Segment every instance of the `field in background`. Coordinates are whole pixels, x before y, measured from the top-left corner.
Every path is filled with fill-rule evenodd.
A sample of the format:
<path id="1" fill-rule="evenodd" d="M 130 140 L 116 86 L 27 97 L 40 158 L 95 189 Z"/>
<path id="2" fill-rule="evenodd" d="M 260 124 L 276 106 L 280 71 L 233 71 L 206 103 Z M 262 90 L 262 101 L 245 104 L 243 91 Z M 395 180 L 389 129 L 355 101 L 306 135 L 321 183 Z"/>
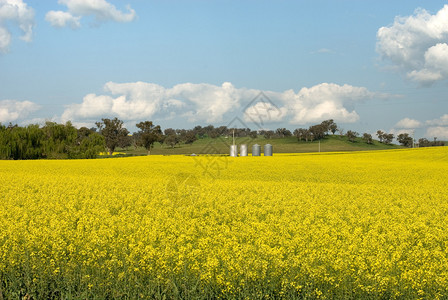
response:
<path id="1" fill-rule="evenodd" d="M 171 155 L 176 154 L 229 154 L 229 147 L 232 143 L 232 138 L 219 137 L 214 139 L 208 138 L 199 139 L 191 145 L 187 145 L 183 144 L 177 145 L 173 148 L 164 144 L 155 143 L 155 145 L 151 152 L 153 154 Z M 240 145 L 244 143 L 248 145 L 248 149 L 250 154 L 252 145 L 257 143 L 262 146 L 269 143 L 273 145 L 274 153 L 299 153 L 318 152 L 319 148 L 319 141 L 307 142 L 304 141 L 298 142 L 296 137 L 277 138 L 267 139 L 260 137 L 254 139 L 248 138 L 236 138 L 236 144 Z M 321 152 L 349 151 L 377 150 L 394 149 L 403 148 L 397 145 L 386 145 L 376 141 L 370 145 L 364 142 L 361 138 L 357 138 L 356 142 L 349 142 L 345 136 L 332 136 L 330 135 L 321 141 Z M 147 150 L 143 148 L 134 149 L 130 147 L 126 149 L 117 149 L 117 151 L 123 152 L 129 155 L 147 155 Z"/>
<path id="2" fill-rule="evenodd" d="M 89 160 L 0 161 L 0 240 L 0 299 L 85 299 L 144 298 L 148 299 L 205 298 L 287 298 L 359 299 L 420 298 L 448 298 L 448 193 L 448 147 L 401 150 L 341 153 L 281 154 L 270 157 L 216 157 L 158 156 Z"/>

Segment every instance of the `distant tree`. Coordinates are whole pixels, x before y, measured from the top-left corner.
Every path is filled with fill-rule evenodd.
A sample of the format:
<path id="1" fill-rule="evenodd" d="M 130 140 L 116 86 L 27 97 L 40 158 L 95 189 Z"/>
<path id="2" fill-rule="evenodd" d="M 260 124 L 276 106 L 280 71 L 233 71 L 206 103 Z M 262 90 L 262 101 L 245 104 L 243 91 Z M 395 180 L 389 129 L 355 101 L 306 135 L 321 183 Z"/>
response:
<path id="1" fill-rule="evenodd" d="M 196 136 L 197 134 L 197 137 L 202 139 L 203 137 L 204 139 L 205 133 L 204 127 L 203 129 L 202 126 L 198 125 L 194 127 L 193 130 L 195 134 Z"/>
<path id="2" fill-rule="evenodd" d="M 275 134 L 273 130 L 264 130 L 263 133 L 264 138 L 267 139 L 271 139 L 274 135 Z"/>
<path id="3" fill-rule="evenodd" d="M 140 144 L 148 151 L 148 155 L 150 155 L 151 151 L 151 149 L 153 146 L 155 142 L 160 142 L 161 139 L 163 135 L 162 136 L 162 131 L 159 125 L 154 125 L 152 121 L 144 121 L 146 122 L 141 122 L 137 124 L 136 123 L 136 127 L 140 129 Z"/>
<path id="4" fill-rule="evenodd" d="M 232 134 L 234 129 L 235 131 L 235 137 L 245 137 L 249 136 L 250 132 L 250 129 L 248 128 L 235 128 L 230 130 Z M 274 133 L 273 134 L 274 136 Z"/>
<path id="5" fill-rule="evenodd" d="M 309 130 L 308 129 L 307 134 L 306 141 L 310 140 L 312 142 L 314 141 L 315 137 L 313 133 Z"/>
<path id="6" fill-rule="evenodd" d="M 205 126 L 203 129 L 206 135 L 211 138 L 216 138 L 218 136 L 213 125 L 207 125 L 209 126 Z"/>
<path id="7" fill-rule="evenodd" d="M 173 134 L 171 134 L 167 136 L 166 137 L 164 141 L 164 143 L 172 147 L 173 148 L 179 143 L 179 139 L 177 135 Z"/>
<path id="8" fill-rule="evenodd" d="M 437 141 L 437 139 L 436 139 L 433 141 L 429 141 L 429 140 L 425 138 L 422 138 L 418 140 L 419 147 L 424 147 L 439 146 L 443 146 L 446 144 L 442 141 Z"/>
<path id="9" fill-rule="evenodd" d="M 380 130 L 378 130 L 376 134 L 380 142 L 383 143 L 383 139 L 384 139 L 385 132 L 384 132 Z"/>
<path id="10" fill-rule="evenodd" d="M 227 126 L 221 126 L 217 128 L 216 129 L 217 133 L 218 131 L 219 136 L 222 136 L 227 135 L 227 130 L 228 132 Z"/>
<path id="11" fill-rule="evenodd" d="M 82 138 L 76 145 L 69 147 L 68 158 L 74 159 L 72 158 L 92 159 L 97 157 L 100 152 L 104 151 L 105 145 L 105 138 L 98 133 L 94 132 L 89 129 L 90 133 Z M 83 130 L 80 132 L 88 132 Z"/>
<path id="12" fill-rule="evenodd" d="M 319 140 L 324 138 L 325 136 L 326 130 L 325 125 L 319 124 L 317 125 L 310 126 L 308 130 L 312 133 L 313 137 L 313 139 Z"/>
<path id="13" fill-rule="evenodd" d="M 308 130 L 304 128 L 297 128 L 299 129 L 295 129 L 293 133 L 296 138 L 297 136 L 298 141 L 300 142 L 300 141 L 305 139 L 307 138 Z"/>
<path id="14" fill-rule="evenodd" d="M 394 135 L 390 133 L 391 134 L 384 133 L 383 138 L 383 142 L 386 144 L 391 144 L 394 138 Z"/>
<path id="15" fill-rule="evenodd" d="M 168 136 L 169 135 L 177 135 L 176 129 L 175 131 L 173 128 L 168 128 L 164 130 L 164 135 Z"/>
<path id="16" fill-rule="evenodd" d="M 62 124 L 51 122 L 47 122 L 41 129 L 38 124 L 21 127 L 11 124 L 7 127 L 0 124 L 0 159 L 29 159 L 52 158 L 88 158 L 95 157 L 102 150 L 104 150 L 104 138 L 96 133 L 83 129 L 79 131 L 69 122 Z M 91 136 L 96 134 L 99 139 Z"/>
<path id="17" fill-rule="evenodd" d="M 110 155 L 112 155 L 116 147 L 120 145 L 122 139 L 126 138 L 130 132 L 125 128 L 123 126 L 123 121 L 116 118 L 112 119 L 103 118 L 101 122 L 97 122 L 95 123 L 97 127 L 99 132 L 105 139 L 106 147 Z"/>
<path id="18" fill-rule="evenodd" d="M 397 136 L 397 141 L 401 144 L 406 147 L 411 147 L 413 142 L 413 138 L 407 133 L 402 133 Z"/>
<path id="19" fill-rule="evenodd" d="M 419 148 L 420 147 L 428 147 L 430 143 L 429 140 L 428 140 L 425 138 L 420 138 L 418 141 Z"/>
<path id="20" fill-rule="evenodd" d="M 141 132 L 134 132 L 131 137 L 131 145 L 134 149 L 135 150 L 141 145 L 140 140 L 141 142 Z"/>
<path id="21" fill-rule="evenodd" d="M 335 134 L 335 133 L 338 129 L 338 128 L 337 124 L 333 122 L 333 123 L 330 124 L 329 128 L 333 135 Z"/>
<path id="22" fill-rule="evenodd" d="M 197 138 L 193 130 L 188 130 L 185 134 L 184 138 L 183 139 L 185 144 L 193 144 L 197 139 Z"/>
<path id="23" fill-rule="evenodd" d="M 350 130 L 348 130 L 346 134 L 347 137 L 349 141 L 354 142 L 356 141 L 356 138 L 359 134 L 357 132 Z"/>
<path id="24" fill-rule="evenodd" d="M 258 137 L 258 135 L 257 131 L 254 130 L 250 132 L 249 135 L 250 138 L 254 139 Z"/>
<path id="25" fill-rule="evenodd" d="M 104 150 L 105 144 L 105 140 L 103 136 L 98 133 L 94 132 L 92 132 L 92 133 L 82 140 L 80 146 L 80 153 L 81 153 L 79 157 L 89 159 L 96 158 L 99 153 Z"/>
<path id="26" fill-rule="evenodd" d="M 43 147 L 43 154 L 45 157 L 58 158 L 62 158 L 70 151 L 71 147 L 75 144 L 78 137 L 78 132 L 76 128 L 72 125 L 70 121 L 66 122 L 66 124 L 60 124 L 53 122 L 48 122 L 41 128 L 46 138 L 42 141 Z"/>
<path id="27" fill-rule="evenodd" d="M 129 147 L 133 145 L 132 144 L 133 140 L 132 135 L 129 134 L 129 131 L 128 134 L 119 139 L 118 147 L 119 147 L 124 149 Z"/>
<path id="28" fill-rule="evenodd" d="M 337 126 L 333 119 L 329 119 L 324 121 L 320 124 L 327 135 L 330 130 L 333 134 L 336 132 L 337 128 Z"/>
<path id="29" fill-rule="evenodd" d="M 219 135 L 217 131 L 215 130 L 211 130 L 213 131 L 210 131 L 207 133 L 208 137 L 214 139 L 218 137 Z"/>
<path id="30" fill-rule="evenodd" d="M 281 138 L 292 136 L 292 135 L 291 131 L 285 128 L 277 128 L 275 132 L 276 135 Z"/>
<path id="31" fill-rule="evenodd" d="M 373 140 L 372 135 L 368 133 L 364 133 L 362 137 L 363 140 L 368 144 L 373 144 Z"/>
<path id="32" fill-rule="evenodd" d="M 77 140 L 76 140 L 78 144 L 80 144 L 82 140 L 86 138 L 91 134 L 94 132 L 90 129 L 86 127 L 82 127 L 77 130 Z"/>

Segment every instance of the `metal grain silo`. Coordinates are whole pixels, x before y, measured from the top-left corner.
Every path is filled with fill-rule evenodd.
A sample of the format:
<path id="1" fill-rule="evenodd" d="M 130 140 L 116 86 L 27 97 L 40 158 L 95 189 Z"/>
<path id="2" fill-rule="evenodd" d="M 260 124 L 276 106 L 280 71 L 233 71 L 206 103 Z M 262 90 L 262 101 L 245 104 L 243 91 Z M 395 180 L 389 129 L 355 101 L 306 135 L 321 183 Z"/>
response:
<path id="1" fill-rule="evenodd" d="M 246 144 L 242 144 L 240 147 L 240 156 L 246 156 L 248 155 L 247 146 Z"/>
<path id="2" fill-rule="evenodd" d="M 252 148 L 252 156 L 260 156 L 261 154 L 261 149 L 260 145 L 256 144 L 254 144 Z"/>
<path id="3" fill-rule="evenodd" d="M 271 144 L 266 144 L 264 147 L 264 156 L 272 156 L 273 154 L 273 149 Z"/>
<path id="4" fill-rule="evenodd" d="M 230 148 L 230 156 L 233 157 L 237 157 L 238 155 L 237 145 L 231 145 Z"/>

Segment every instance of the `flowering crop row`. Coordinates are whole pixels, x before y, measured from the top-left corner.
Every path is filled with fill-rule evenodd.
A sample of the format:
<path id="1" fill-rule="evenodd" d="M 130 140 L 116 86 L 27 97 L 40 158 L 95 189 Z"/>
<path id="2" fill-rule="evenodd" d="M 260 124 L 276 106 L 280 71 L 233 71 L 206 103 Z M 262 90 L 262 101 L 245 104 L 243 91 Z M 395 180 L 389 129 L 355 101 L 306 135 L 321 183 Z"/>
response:
<path id="1" fill-rule="evenodd" d="M 210 157 L 158 156 L 91 160 L 0 161 L 0 299 L 15 299 L 24 297 L 35 299 L 60 298 L 64 299 L 161 298 L 244 298 L 248 299 L 265 298 L 363 298 L 448 298 L 448 175 L 448 152 L 445 147 L 435 148 L 370 152 L 282 155 L 267 157 L 220 158 L 226 162 L 212 177 L 204 167 L 210 163 Z"/>

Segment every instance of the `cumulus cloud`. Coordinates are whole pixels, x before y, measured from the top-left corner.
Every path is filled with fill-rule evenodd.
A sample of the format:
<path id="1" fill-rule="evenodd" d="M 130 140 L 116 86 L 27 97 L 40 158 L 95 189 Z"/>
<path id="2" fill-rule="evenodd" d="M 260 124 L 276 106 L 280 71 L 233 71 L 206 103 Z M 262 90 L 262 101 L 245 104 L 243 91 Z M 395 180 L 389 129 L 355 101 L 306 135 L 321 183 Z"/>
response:
<path id="1" fill-rule="evenodd" d="M 30 42 L 32 38 L 32 32 L 34 25 L 34 10 L 21 0 L 0 0 L 0 53 L 4 53 L 8 51 L 11 40 L 11 33 L 7 26 L 18 26 L 23 33 L 21 39 L 27 42 Z"/>
<path id="2" fill-rule="evenodd" d="M 429 127 L 426 132 L 426 136 L 429 137 L 437 137 L 438 139 L 447 140 L 448 138 L 448 127 L 438 126 L 434 127 Z"/>
<path id="3" fill-rule="evenodd" d="M 194 105 L 192 110 L 186 112 L 185 114 L 191 122 L 203 120 L 207 122 L 219 122 L 223 121 L 223 116 L 228 112 L 239 107 L 241 98 L 241 92 L 228 82 L 224 82 L 221 86 L 212 85 L 203 83 L 199 84 L 186 83 L 177 85 L 168 91 L 168 93 L 171 97 L 186 101 L 186 103 L 190 102 Z"/>
<path id="4" fill-rule="evenodd" d="M 248 107 L 244 112 L 244 121 L 256 123 L 262 125 L 265 123 L 273 123 L 282 121 L 287 116 L 288 112 L 287 107 L 278 107 L 270 102 L 260 101 Z"/>
<path id="5" fill-rule="evenodd" d="M 169 116 L 173 117 L 173 113 L 187 117 L 189 121 L 219 122 L 223 120 L 223 115 L 230 111 L 230 110 L 239 106 L 239 97 L 237 91 L 231 83 L 224 83 L 220 86 L 205 84 L 196 84 L 190 83 L 180 84 L 168 89 L 153 83 L 138 82 L 134 83 L 119 83 L 109 82 L 104 87 L 105 91 L 115 96 L 90 94 L 85 96 L 82 103 L 69 105 L 64 112 L 62 116 L 62 120 L 82 119 L 99 117 L 104 116 L 117 116 L 125 120 L 137 120 L 146 118 L 150 118 L 156 115 L 165 117 Z"/>
<path id="6" fill-rule="evenodd" d="M 146 119 L 167 119 L 180 118 L 190 122 L 222 123 L 241 116 L 245 121 L 258 124 L 261 117 L 263 122 L 289 122 L 293 124 L 303 124 L 323 121 L 330 118 L 338 122 L 348 123 L 357 121 L 360 117 L 351 107 L 359 102 L 376 97 L 381 98 L 387 96 L 371 92 L 362 87 L 324 83 L 308 88 L 302 88 L 297 94 L 292 90 L 282 92 L 264 91 L 234 87 L 230 82 L 225 82 L 221 85 L 185 83 L 176 85 L 171 88 L 166 88 L 158 84 L 142 82 L 128 83 L 121 83 L 109 82 L 104 85 L 105 94 L 101 95 L 93 94 L 86 95 L 81 103 L 75 103 L 67 106 L 61 117 L 62 121 L 84 122 L 89 121 L 93 123 L 100 118 L 116 116 L 126 121 L 136 121 Z"/>
<path id="7" fill-rule="evenodd" d="M 128 5 L 126 8 L 128 12 L 123 12 L 119 10 L 112 4 L 104 0 L 59 0 L 58 3 L 67 7 L 67 11 L 49 11 L 46 15 L 45 19 L 54 27 L 64 27 L 69 26 L 72 28 L 78 28 L 81 26 L 80 21 L 83 16 L 93 16 L 98 23 L 109 21 L 122 22 L 129 22 L 134 20 L 136 16 L 135 10 L 134 10 Z"/>
<path id="8" fill-rule="evenodd" d="M 448 79 L 448 5 L 446 5 L 434 15 L 423 9 L 417 9 L 413 15 L 406 17 L 396 17 L 393 24 L 390 26 L 380 28 L 377 33 L 377 51 L 383 58 L 392 62 L 398 69 L 403 70 L 408 78 L 424 85 L 428 85 L 440 80 Z"/>
<path id="9" fill-rule="evenodd" d="M 45 15 L 45 20 L 49 22 L 53 27 L 57 27 L 59 28 L 68 26 L 72 28 L 73 29 L 79 28 L 81 26 L 80 21 L 81 17 L 79 16 L 76 17 L 71 14 L 67 12 L 59 11 L 50 11 Z"/>
<path id="10" fill-rule="evenodd" d="M 31 113 L 36 111 L 41 107 L 33 102 L 28 101 L 6 100 L 0 100 L 0 123 L 14 122 L 25 118 Z"/>
<path id="11" fill-rule="evenodd" d="M 393 128 L 386 132 L 392 134 L 396 137 L 401 134 L 407 134 L 411 136 L 413 136 L 415 131 L 412 129 L 399 129 Z"/>
<path id="12" fill-rule="evenodd" d="M 407 129 L 412 129 L 419 128 L 423 125 L 422 124 L 420 121 L 408 118 L 405 118 L 401 120 L 395 125 L 396 128 Z"/>
<path id="13" fill-rule="evenodd" d="M 350 109 L 355 103 L 374 98 L 383 98 L 387 95 L 374 93 L 369 91 L 363 87 L 356 87 L 349 85 L 339 85 L 331 83 L 324 83 L 308 88 L 303 88 L 296 94 L 292 91 L 287 91 L 283 93 L 282 97 L 285 102 L 287 107 L 292 113 L 293 117 L 291 121 L 292 124 L 303 124 L 321 121 L 327 119 L 333 119 L 337 122 L 352 123 L 359 120 L 359 116 L 355 110 Z"/>
<path id="14" fill-rule="evenodd" d="M 82 103 L 69 105 L 65 110 L 61 118 L 63 121 L 80 119 L 94 119 L 98 117 L 117 116 L 126 120 L 136 120 L 142 118 L 152 117 L 159 107 L 161 101 L 164 97 L 165 92 L 163 87 L 153 84 L 140 82 L 132 83 L 125 83 L 121 84 L 110 82 L 105 85 L 105 90 L 113 95 L 118 95 L 118 97 L 114 97 L 107 95 L 103 95 L 89 94 L 84 97 Z"/>
<path id="15" fill-rule="evenodd" d="M 443 126 L 448 126 L 448 114 L 444 114 L 443 116 L 437 119 L 430 120 L 426 121 L 427 126 L 428 125 Z"/>

